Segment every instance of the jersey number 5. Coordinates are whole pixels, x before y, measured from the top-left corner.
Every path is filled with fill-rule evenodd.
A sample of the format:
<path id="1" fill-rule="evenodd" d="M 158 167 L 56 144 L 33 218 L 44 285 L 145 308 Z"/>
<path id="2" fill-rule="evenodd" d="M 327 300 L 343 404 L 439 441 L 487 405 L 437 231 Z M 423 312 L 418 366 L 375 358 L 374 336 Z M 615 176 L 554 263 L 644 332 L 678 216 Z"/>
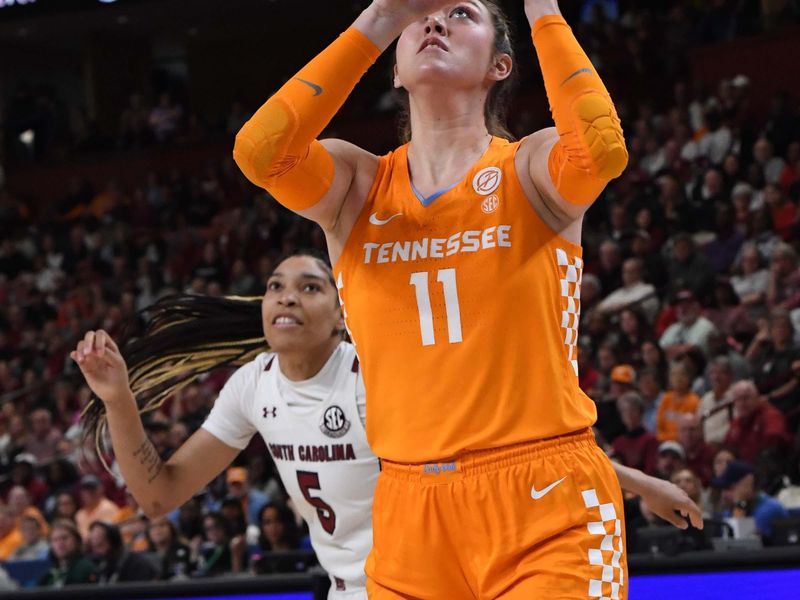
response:
<path id="1" fill-rule="evenodd" d="M 336 523 L 336 516 L 331 506 L 324 501 L 320 497 L 311 496 L 310 490 L 321 490 L 318 473 L 312 472 L 298 471 L 297 476 L 298 484 L 303 495 L 307 502 L 315 507 L 322 527 L 327 533 L 332 535 L 334 531 Z"/>
<path id="2" fill-rule="evenodd" d="M 454 268 L 437 270 L 437 281 L 442 284 L 444 292 L 448 331 L 449 343 L 453 344 L 463 342 L 459 301 L 456 280 L 456 272 Z M 429 287 L 429 272 L 416 272 L 411 274 L 410 282 L 416 289 L 416 297 L 420 320 L 420 326 L 423 346 L 428 346 L 436 344 L 434 329 Z"/>

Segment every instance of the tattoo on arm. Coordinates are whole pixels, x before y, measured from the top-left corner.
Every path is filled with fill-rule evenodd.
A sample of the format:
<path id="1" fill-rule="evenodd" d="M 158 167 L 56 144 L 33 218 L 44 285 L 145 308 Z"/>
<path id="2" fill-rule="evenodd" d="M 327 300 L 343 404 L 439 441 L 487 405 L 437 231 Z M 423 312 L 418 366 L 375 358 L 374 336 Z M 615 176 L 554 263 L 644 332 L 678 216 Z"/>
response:
<path id="1" fill-rule="evenodd" d="M 148 474 L 148 483 L 152 483 L 158 476 L 163 468 L 164 464 L 149 438 L 145 437 L 144 441 L 133 453 L 133 458 L 138 458 L 141 465 L 144 466 Z"/>

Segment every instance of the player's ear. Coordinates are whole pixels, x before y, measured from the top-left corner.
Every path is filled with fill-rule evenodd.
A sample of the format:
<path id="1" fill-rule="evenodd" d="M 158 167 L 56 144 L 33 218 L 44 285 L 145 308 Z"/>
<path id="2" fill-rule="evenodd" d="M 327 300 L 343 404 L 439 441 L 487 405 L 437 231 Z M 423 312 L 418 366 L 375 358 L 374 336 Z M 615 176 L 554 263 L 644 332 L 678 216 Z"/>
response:
<path id="1" fill-rule="evenodd" d="M 493 62 L 490 66 L 488 73 L 489 78 L 494 81 L 501 81 L 509 77 L 513 69 L 513 61 L 509 54 L 503 53 L 499 53 L 494 58 Z"/>
<path id="2" fill-rule="evenodd" d="M 403 87 L 403 85 L 399 77 L 398 68 L 396 62 L 393 68 L 393 85 L 395 89 L 399 89 Z"/>

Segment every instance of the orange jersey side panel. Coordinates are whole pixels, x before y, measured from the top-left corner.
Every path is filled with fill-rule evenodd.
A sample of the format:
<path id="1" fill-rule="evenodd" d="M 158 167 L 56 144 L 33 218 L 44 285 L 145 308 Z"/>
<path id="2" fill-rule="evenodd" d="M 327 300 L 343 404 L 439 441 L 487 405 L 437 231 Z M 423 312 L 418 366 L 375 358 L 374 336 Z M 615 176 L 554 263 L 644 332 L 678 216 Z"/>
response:
<path id="1" fill-rule="evenodd" d="M 487 151 L 462 181 L 425 208 L 415 195 L 410 183 L 406 145 L 382 158 L 373 188 L 334 269 L 347 324 L 363 365 L 367 397 L 367 434 L 373 450 L 380 457 L 400 462 L 422 462 L 454 456 L 465 450 L 485 449 L 561 435 L 591 426 L 597 417 L 594 404 L 578 387 L 576 342 L 582 267 L 581 248 L 561 238 L 542 222 L 524 195 L 513 162 L 518 145 L 495 137 Z"/>

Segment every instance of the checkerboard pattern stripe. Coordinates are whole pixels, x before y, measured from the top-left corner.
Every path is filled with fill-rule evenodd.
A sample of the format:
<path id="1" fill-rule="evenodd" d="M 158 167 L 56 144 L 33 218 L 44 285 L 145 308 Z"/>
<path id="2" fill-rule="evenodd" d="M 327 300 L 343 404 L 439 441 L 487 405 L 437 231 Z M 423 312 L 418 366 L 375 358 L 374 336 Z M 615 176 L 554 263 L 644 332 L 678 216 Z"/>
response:
<path id="1" fill-rule="evenodd" d="M 578 257 L 571 258 L 563 249 L 558 248 L 555 252 L 560 273 L 560 291 L 562 299 L 562 317 L 561 326 L 565 333 L 564 341 L 568 351 L 568 359 L 577 377 L 578 374 L 577 347 L 578 335 L 578 327 L 580 315 L 580 292 L 583 264 L 582 258 Z"/>
<path id="2" fill-rule="evenodd" d="M 592 574 L 589 584 L 588 597 L 603 600 L 619 600 L 621 588 L 624 584 L 624 571 L 620 564 L 623 553 L 622 525 L 621 518 L 616 513 L 613 503 L 600 503 L 595 489 L 589 489 L 582 492 L 585 506 L 593 516 L 599 516 L 599 520 L 588 522 L 588 530 L 591 535 L 601 537 L 599 547 L 588 550 L 588 559 L 591 566 Z"/>

